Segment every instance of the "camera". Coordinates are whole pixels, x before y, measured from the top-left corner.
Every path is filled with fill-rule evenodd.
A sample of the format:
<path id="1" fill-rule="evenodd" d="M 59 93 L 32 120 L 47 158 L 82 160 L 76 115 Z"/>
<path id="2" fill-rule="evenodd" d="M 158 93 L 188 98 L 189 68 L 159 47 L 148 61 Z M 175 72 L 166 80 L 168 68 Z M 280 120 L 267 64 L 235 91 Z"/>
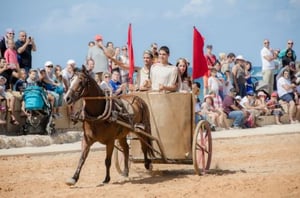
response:
<path id="1" fill-rule="evenodd" d="M 28 39 L 31 40 L 31 36 L 29 36 Z"/>

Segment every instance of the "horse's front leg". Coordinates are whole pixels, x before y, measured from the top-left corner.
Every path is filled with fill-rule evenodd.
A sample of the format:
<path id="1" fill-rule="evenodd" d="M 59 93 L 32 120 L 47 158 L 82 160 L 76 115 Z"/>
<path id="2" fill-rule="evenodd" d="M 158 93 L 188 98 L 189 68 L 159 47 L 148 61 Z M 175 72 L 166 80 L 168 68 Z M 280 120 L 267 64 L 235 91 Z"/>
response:
<path id="1" fill-rule="evenodd" d="M 91 143 L 88 143 L 88 142 L 85 136 L 84 136 L 82 140 L 82 147 L 81 156 L 76 170 L 72 178 L 67 179 L 66 184 L 72 186 L 70 185 L 75 185 L 79 178 L 79 177 L 81 170 L 82 167 L 85 162 L 86 159 L 89 153 L 90 149 Z"/>
<path id="2" fill-rule="evenodd" d="M 114 141 L 112 141 L 106 145 L 106 157 L 105 161 L 106 171 L 106 176 L 104 181 L 103 182 L 104 184 L 109 183 L 110 179 L 110 174 L 111 160 L 114 147 Z"/>

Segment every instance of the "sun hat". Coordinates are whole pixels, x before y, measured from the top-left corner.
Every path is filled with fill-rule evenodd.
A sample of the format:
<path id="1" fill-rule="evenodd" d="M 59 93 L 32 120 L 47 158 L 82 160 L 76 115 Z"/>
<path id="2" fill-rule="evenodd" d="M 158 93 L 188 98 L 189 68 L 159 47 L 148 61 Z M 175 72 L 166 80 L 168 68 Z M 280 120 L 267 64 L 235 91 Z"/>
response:
<path id="1" fill-rule="evenodd" d="M 244 57 L 241 55 L 239 55 L 234 59 L 239 60 L 245 61 Z"/>
<path id="2" fill-rule="evenodd" d="M 46 61 L 44 65 L 46 67 L 54 64 L 50 61 Z"/>
<path id="3" fill-rule="evenodd" d="M 238 95 L 234 98 L 237 100 L 241 100 L 242 99 L 240 95 Z"/>
<path id="4" fill-rule="evenodd" d="M 70 58 L 67 62 L 68 65 L 76 64 L 75 60 L 71 59 Z"/>
<path id="5" fill-rule="evenodd" d="M 103 40 L 103 37 L 100 35 L 96 35 L 95 37 L 95 41 Z"/>
<path id="6" fill-rule="evenodd" d="M 273 92 L 271 95 L 271 97 L 278 97 L 278 96 L 277 92 Z"/>

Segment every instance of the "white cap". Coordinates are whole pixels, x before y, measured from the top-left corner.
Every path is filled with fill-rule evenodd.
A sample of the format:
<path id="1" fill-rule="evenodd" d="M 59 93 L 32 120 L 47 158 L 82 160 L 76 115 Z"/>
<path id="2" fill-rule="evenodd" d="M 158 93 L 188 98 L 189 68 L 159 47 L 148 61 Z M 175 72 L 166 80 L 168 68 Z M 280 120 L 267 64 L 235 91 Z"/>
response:
<path id="1" fill-rule="evenodd" d="M 72 64 L 76 64 L 76 63 L 73 59 L 69 59 L 67 62 L 68 65 Z"/>
<path id="2" fill-rule="evenodd" d="M 50 61 L 46 61 L 44 65 L 46 67 L 50 65 L 52 65 L 54 64 Z"/>

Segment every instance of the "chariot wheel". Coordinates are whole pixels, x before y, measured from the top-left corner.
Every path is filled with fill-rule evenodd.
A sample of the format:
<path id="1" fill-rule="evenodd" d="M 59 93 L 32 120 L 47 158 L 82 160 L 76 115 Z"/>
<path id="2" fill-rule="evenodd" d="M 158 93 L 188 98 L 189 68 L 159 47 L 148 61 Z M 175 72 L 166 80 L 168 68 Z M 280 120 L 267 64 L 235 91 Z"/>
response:
<path id="1" fill-rule="evenodd" d="M 113 156 L 115 167 L 117 171 L 120 175 L 123 175 L 124 171 L 124 156 L 123 152 L 118 144 L 118 141 L 116 141 L 116 145 L 113 152 Z M 130 170 L 131 162 L 130 157 L 128 160 L 128 167 Z"/>
<path id="2" fill-rule="evenodd" d="M 205 174 L 206 171 L 209 170 L 211 162 L 212 154 L 212 143 L 211 130 L 208 122 L 203 120 L 197 124 L 194 133 L 192 147 L 193 161 L 194 169 L 196 174 L 201 175 Z"/>

